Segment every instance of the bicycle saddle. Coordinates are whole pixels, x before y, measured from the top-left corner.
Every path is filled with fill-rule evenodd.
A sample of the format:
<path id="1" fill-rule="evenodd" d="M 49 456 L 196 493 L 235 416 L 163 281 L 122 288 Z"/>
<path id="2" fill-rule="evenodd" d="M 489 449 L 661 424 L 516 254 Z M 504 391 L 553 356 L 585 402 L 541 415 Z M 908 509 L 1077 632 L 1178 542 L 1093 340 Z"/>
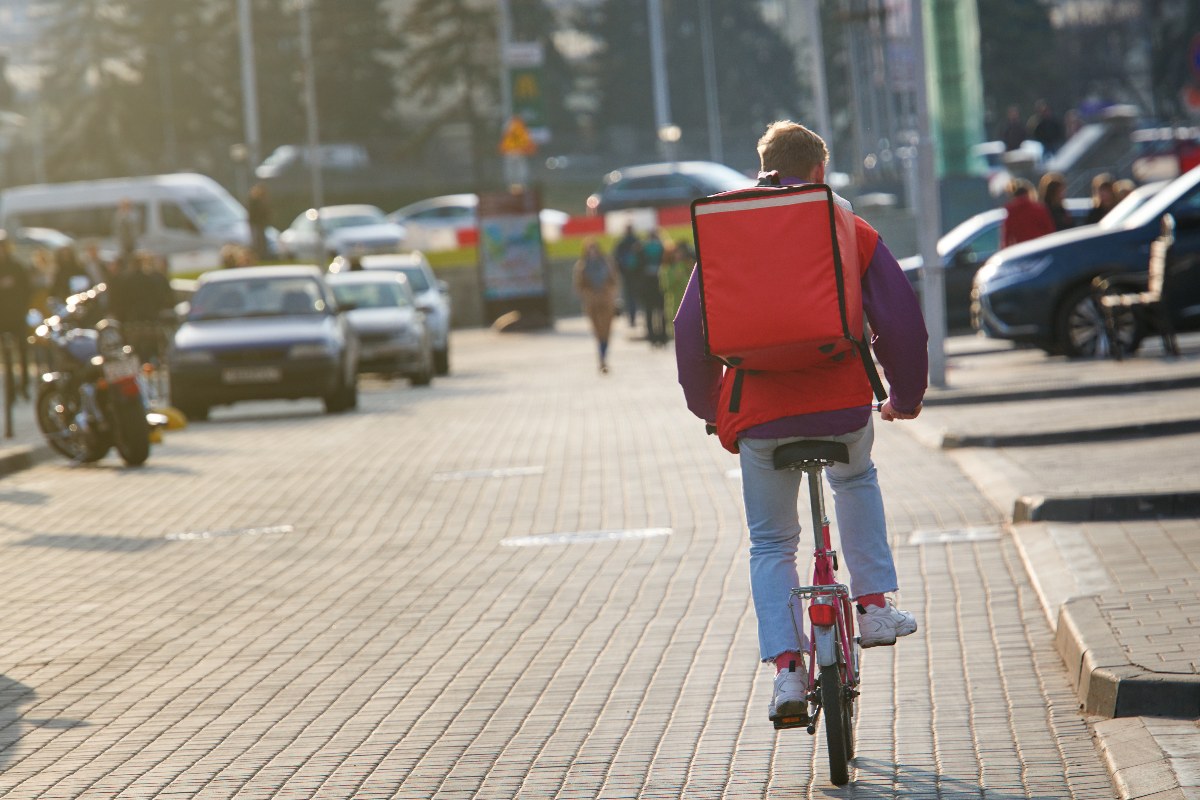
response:
<path id="1" fill-rule="evenodd" d="M 808 466 L 826 465 L 834 462 L 849 463 L 848 446 L 842 442 L 823 440 L 804 440 L 781 445 L 774 450 L 773 455 L 774 468 L 778 470 L 785 469 L 799 469 Z"/>

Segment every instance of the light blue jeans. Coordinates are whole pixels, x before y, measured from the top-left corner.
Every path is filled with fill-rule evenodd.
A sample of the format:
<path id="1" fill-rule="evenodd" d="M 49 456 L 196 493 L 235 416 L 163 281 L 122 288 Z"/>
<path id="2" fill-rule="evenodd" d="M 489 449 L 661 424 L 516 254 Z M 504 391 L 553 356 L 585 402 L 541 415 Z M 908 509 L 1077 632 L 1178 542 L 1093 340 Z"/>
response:
<path id="1" fill-rule="evenodd" d="M 744 501 L 750 539 L 750 583 L 757 617 L 761 659 L 766 662 L 787 651 L 803 651 L 808 645 L 802 627 L 799 641 L 789 607 L 790 589 L 811 582 L 810 562 L 806 557 L 804 581 L 798 579 L 797 556 L 802 530 L 798 510 L 799 492 L 805 489 L 805 519 L 810 519 L 803 471 L 773 469 L 774 448 L 802 437 L 771 439 L 739 439 Z M 842 567 L 849 571 L 852 598 L 867 594 L 895 592 L 898 587 L 895 566 L 888 540 L 883 502 L 871 453 L 873 438 L 872 422 L 850 434 L 816 438 L 844 442 L 848 447 L 850 463 L 833 465 L 824 471 L 832 491 L 840 538 L 839 559 Z M 811 553 L 813 533 L 806 531 L 804 553 Z"/>

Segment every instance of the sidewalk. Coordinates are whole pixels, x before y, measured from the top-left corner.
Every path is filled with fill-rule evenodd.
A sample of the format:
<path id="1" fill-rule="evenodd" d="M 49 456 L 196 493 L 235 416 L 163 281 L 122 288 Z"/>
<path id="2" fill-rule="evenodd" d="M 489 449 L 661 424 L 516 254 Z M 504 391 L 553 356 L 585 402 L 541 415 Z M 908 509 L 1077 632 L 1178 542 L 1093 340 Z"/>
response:
<path id="1" fill-rule="evenodd" d="M 0 391 L 0 477 L 28 468 L 41 461 L 52 456 L 52 452 L 37 429 L 33 408 L 32 401 L 18 397 L 12 408 L 12 437 L 5 436 L 4 407 Z"/>
<path id="2" fill-rule="evenodd" d="M 1094 719 L 1093 729 L 1122 798 L 1200 798 L 1200 525 L 1200 338 L 1187 337 L 1182 359 L 1167 359 L 1152 340 L 1139 356 L 1122 362 L 1067 361 L 981 339 L 955 339 L 949 344 L 948 388 L 930 391 L 925 414 L 909 430 L 926 445 L 946 450 L 998 510 L 1005 514 L 1075 686 L 1082 710 Z"/>

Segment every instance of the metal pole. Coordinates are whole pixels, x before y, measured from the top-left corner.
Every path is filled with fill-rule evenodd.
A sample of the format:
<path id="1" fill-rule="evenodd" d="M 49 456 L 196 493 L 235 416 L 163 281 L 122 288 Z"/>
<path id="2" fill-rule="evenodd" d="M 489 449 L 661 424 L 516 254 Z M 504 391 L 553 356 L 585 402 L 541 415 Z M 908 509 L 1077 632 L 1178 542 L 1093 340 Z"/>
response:
<path id="1" fill-rule="evenodd" d="M 238 8 L 242 82 L 244 127 L 247 152 L 247 162 L 250 170 L 256 168 L 260 162 L 261 153 L 256 82 L 256 70 L 253 38 L 251 0 L 237 0 Z"/>
<path id="2" fill-rule="evenodd" d="M 306 115 L 311 188 L 313 206 L 317 214 L 316 224 L 319 237 L 323 240 L 320 211 L 323 205 L 323 190 L 321 169 L 315 74 L 310 13 L 310 0 L 300 0 L 299 4 L 303 69 L 304 73 Z M 318 266 L 325 266 L 322 262 L 325 252 L 319 252 L 317 256 Z"/>
<path id="3" fill-rule="evenodd" d="M 656 132 L 660 150 L 665 160 L 674 160 L 674 144 L 663 140 L 662 135 L 671 124 L 665 57 L 665 52 L 661 0 L 648 0 L 648 6 L 652 76 Z"/>
<path id="4" fill-rule="evenodd" d="M 511 78 L 508 61 L 508 50 L 512 40 L 511 17 L 509 0 L 498 0 L 498 28 L 500 59 L 501 91 L 501 106 L 504 117 L 502 124 L 506 126 L 513 115 L 513 102 Z"/>
<path id="5" fill-rule="evenodd" d="M 946 332 L 944 275 L 937 245 L 940 229 L 940 201 L 929 109 L 923 14 L 924 0 L 915 0 L 911 3 L 912 13 L 912 36 L 917 132 L 917 172 L 919 205 L 916 211 L 918 227 L 918 240 L 922 257 L 923 307 L 929 338 L 929 381 L 935 387 L 946 387 L 946 362 L 944 349 Z"/>
<path id="6" fill-rule="evenodd" d="M 827 142 L 833 142 L 833 133 L 830 115 L 823 50 L 822 31 L 820 8 L 820 0 L 803 0 L 807 18 L 807 25 L 810 35 L 811 74 L 812 78 L 817 131 L 818 135 Z"/>
<path id="7" fill-rule="evenodd" d="M 719 109 L 719 102 L 716 73 L 715 52 L 713 37 L 710 0 L 700 0 L 702 51 L 704 66 L 704 78 L 706 93 L 708 132 L 711 160 L 718 163 L 724 163 L 722 133 Z"/>

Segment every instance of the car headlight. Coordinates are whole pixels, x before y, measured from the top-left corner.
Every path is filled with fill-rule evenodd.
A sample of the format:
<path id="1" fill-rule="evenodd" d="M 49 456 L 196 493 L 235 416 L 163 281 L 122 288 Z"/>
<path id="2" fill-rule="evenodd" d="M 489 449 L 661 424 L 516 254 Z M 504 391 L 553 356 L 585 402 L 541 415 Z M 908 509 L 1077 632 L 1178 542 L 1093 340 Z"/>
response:
<path id="1" fill-rule="evenodd" d="M 176 365 L 193 365 L 211 363 L 216 359 L 211 351 L 199 349 L 189 349 L 187 350 L 175 350 L 169 360 Z"/>
<path id="2" fill-rule="evenodd" d="M 319 358 L 328 357 L 334 355 L 334 347 L 329 343 L 323 342 L 321 343 L 311 343 L 294 345 L 289 352 L 292 358 Z"/>
<path id="3" fill-rule="evenodd" d="M 1038 257 L 1007 260 L 992 265 L 990 270 L 981 277 L 981 281 L 992 287 L 1005 285 L 1034 277 L 1044 271 L 1054 261 L 1051 255 L 1043 255 Z"/>

